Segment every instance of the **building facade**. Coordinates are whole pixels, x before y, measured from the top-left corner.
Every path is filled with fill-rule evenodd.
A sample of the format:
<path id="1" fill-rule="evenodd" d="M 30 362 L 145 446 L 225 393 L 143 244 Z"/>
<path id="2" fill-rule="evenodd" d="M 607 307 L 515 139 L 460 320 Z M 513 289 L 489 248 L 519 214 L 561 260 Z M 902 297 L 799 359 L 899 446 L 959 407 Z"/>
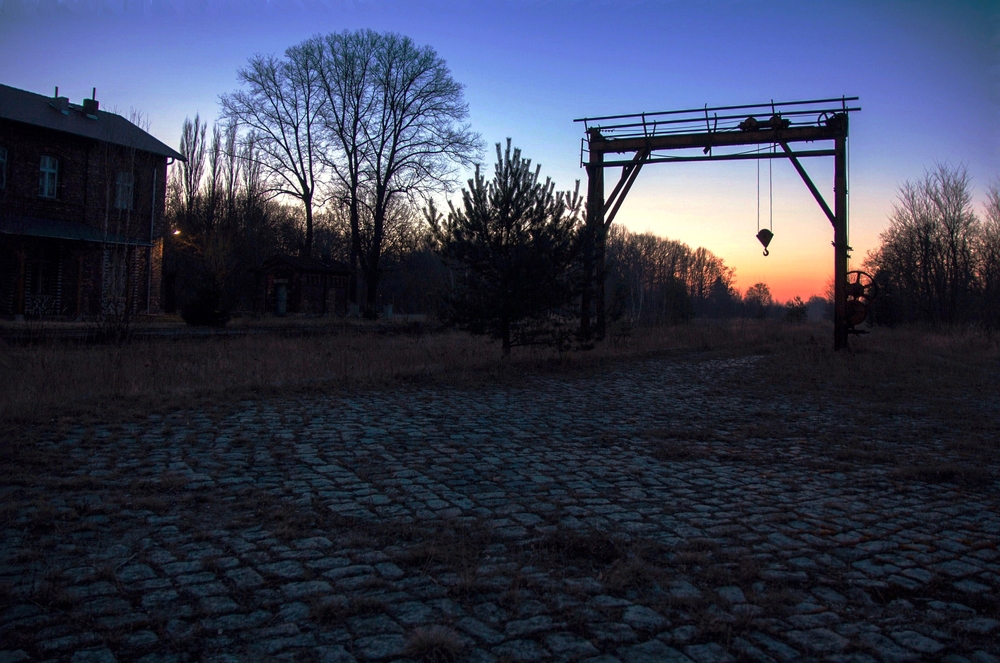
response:
<path id="1" fill-rule="evenodd" d="M 0 84 L 0 316 L 17 318 L 23 316 L 77 319 L 111 313 L 157 314 L 160 310 L 160 283 L 164 228 L 164 207 L 168 164 L 182 156 L 127 119 L 99 109 L 97 99 L 87 99 L 77 106 L 57 93 L 52 98 Z"/>
<path id="2" fill-rule="evenodd" d="M 260 281 L 263 287 L 263 312 L 280 316 L 295 314 L 314 316 L 333 315 L 344 316 L 347 312 L 347 288 L 352 271 L 348 265 L 336 261 L 324 262 L 308 258 L 278 255 L 265 260 L 260 271 Z"/>

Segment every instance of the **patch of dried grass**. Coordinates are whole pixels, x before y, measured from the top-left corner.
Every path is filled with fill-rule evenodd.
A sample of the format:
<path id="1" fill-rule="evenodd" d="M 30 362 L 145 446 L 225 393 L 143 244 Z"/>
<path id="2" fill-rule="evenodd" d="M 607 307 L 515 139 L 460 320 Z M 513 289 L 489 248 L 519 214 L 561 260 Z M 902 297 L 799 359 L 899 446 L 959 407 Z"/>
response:
<path id="1" fill-rule="evenodd" d="M 895 469 L 889 474 L 893 479 L 908 482 L 913 480 L 938 484 L 955 484 L 967 488 L 981 488 L 991 485 L 995 480 L 988 468 L 953 462 L 926 462 L 921 464 L 907 465 Z"/>
<path id="2" fill-rule="evenodd" d="M 458 659 L 465 647 L 463 640 L 453 629 L 438 625 L 423 627 L 417 627 L 409 636 L 403 654 L 423 663 L 451 663 Z"/>

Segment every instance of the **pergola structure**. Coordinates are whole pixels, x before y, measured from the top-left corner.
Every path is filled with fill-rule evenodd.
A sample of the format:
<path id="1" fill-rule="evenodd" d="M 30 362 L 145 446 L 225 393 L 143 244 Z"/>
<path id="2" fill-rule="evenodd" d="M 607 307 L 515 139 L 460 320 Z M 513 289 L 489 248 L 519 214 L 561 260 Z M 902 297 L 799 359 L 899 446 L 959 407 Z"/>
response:
<path id="1" fill-rule="evenodd" d="M 575 119 L 584 124 L 585 136 L 581 145 L 581 163 L 588 172 L 588 194 L 586 216 L 587 239 L 584 257 L 585 286 L 582 297 L 581 332 L 584 337 L 603 337 L 605 328 L 604 288 L 605 276 L 605 249 L 607 232 L 639 172 L 645 164 L 682 162 L 788 158 L 832 224 L 834 232 L 835 290 L 834 349 L 846 348 L 849 329 L 847 318 L 848 215 L 847 192 L 847 145 L 849 113 L 861 109 L 850 105 L 859 97 L 842 98 L 717 107 Z M 834 156 L 834 204 L 832 210 L 800 162 L 801 158 Z M 621 174 L 609 196 L 605 196 L 604 169 L 621 167 Z M 799 144 L 833 142 L 819 149 L 803 149 Z M 630 158 L 607 159 L 608 155 L 629 155 Z"/>

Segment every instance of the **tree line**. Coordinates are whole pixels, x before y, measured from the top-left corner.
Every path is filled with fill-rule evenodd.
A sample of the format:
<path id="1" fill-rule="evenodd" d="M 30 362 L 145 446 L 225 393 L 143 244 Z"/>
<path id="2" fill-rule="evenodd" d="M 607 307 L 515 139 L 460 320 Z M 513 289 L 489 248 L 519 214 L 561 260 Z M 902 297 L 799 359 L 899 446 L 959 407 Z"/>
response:
<path id="1" fill-rule="evenodd" d="M 908 182 L 901 187 L 886 229 L 880 236 L 881 245 L 867 256 L 863 269 L 872 273 L 880 291 L 872 312 L 876 323 L 886 324 L 921 322 L 933 324 L 978 324 L 990 329 L 1000 328 L 1000 181 L 988 186 L 983 215 L 977 214 L 973 206 L 972 180 L 965 167 L 940 164 L 915 181 Z"/>

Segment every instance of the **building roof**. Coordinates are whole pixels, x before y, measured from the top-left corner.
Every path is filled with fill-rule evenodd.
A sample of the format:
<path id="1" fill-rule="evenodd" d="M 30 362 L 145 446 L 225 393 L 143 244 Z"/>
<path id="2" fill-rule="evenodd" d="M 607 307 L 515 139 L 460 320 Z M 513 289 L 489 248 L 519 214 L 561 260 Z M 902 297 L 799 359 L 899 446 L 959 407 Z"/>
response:
<path id="1" fill-rule="evenodd" d="M 71 104 L 64 98 L 53 98 L 0 84 L 0 118 L 46 128 L 131 148 L 184 161 L 183 156 L 128 120 L 114 113 L 98 110 L 92 115 L 85 114 L 81 105 Z M 59 110 L 60 100 L 65 104 L 66 112 Z"/>

